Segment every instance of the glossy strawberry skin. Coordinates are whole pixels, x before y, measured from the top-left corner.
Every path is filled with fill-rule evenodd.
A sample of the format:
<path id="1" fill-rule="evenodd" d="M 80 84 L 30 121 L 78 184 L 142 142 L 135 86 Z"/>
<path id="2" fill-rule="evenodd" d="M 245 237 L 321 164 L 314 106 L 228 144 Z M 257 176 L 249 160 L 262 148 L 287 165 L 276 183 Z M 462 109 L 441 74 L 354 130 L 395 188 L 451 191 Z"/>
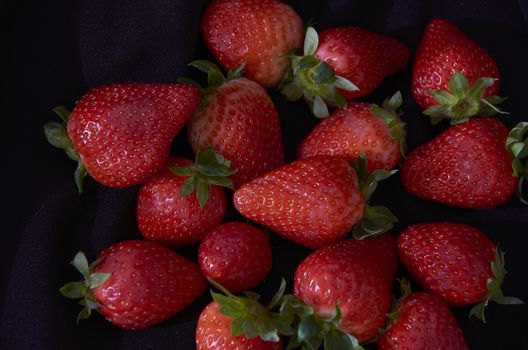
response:
<path id="1" fill-rule="evenodd" d="M 400 157 L 399 142 L 391 137 L 390 132 L 384 121 L 371 113 L 372 104 L 356 102 L 351 102 L 345 108 L 337 109 L 327 118 L 323 119 L 302 142 L 298 150 L 298 158 L 305 158 L 317 155 L 324 155 L 341 156 L 351 163 L 357 161 L 361 152 L 366 154 L 368 161 L 368 173 L 379 169 L 390 170 L 396 166 Z"/>
<path id="2" fill-rule="evenodd" d="M 177 247 L 192 244 L 198 242 L 211 230 L 220 224 L 224 219 L 227 206 L 225 193 L 222 188 L 212 185 L 210 189 L 210 195 L 205 206 L 201 208 L 194 192 L 188 196 L 181 196 L 180 190 L 187 177 L 176 176 L 167 168 L 175 166 L 187 166 L 192 164 L 191 160 L 179 157 L 171 157 L 168 162 L 166 168 L 142 185 L 138 195 L 137 212 L 137 220 L 140 231 L 145 239 L 170 247 Z"/>
<path id="3" fill-rule="evenodd" d="M 237 78 L 229 81 L 219 87 L 213 94 L 208 96 L 206 105 L 195 113 L 188 125 L 189 130 L 188 134 L 190 143 L 195 151 L 209 147 L 213 148 L 232 162 L 232 168 L 239 170 L 230 178 L 234 181 L 235 188 L 284 164 L 284 150 L 278 116 L 272 101 L 263 88 L 256 83 L 244 78 Z"/>
<path id="4" fill-rule="evenodd" d="M 432 294 L 424 292 L 417 292 L 410 295 L 403 300 L 400 306 L 400 312 L 397 320 L 392 324 L 390 329 L 379 338 L 377 345 L 379 350 L 427 350 L 431 349 L 440 350 L 467 350 L 468 346 L 463 334 L 457 321 L 448 306 L 443 303 L 441 299 Z"/>
<path id="5" fill-rule="evenodd" d="M 275 170 L 243 186 L 235 192 L 233 199 L 235 207 L 243 216 L 264 226 L 287 239 L 310 248 L 318 248 L 338 241 L 344 238 L 355 223 L 362 218 L 364 206 L 364 198 L 358 187 L 356 174 L 353 168 L 342 158 L 326 156 L 319 156 L 293 162 Z"/>
<path id="6" fill-rule="evenodd" d="M 136 240 L 119 242 L 110 246 L 101 253 L 98 258 L 99 262 L 93 272 L 103 272 L 112 274 L 106 282 L 93 290 L 95 300 L 101 305 L 98 311 L 107 319 L 114 324 L 125 329 L 141 329 L 149 327 L 174 315 L 200 297 L 205 291 L 207 283 L 196 264 L 166 248 L 150 242 Z"/>
<path id="7" fill-rule="evenodd" d="M 221 313 L 219 305 L 213 301 L 203 310 L 199 318 L 196 330 L 196 350 L 237 350 L 241 349 L 248 350 L 278 350 L 282 349 L 282 341 L 276 342 L 266 342 L 257 337 L 250 339 L 243 335 L 236 337 L 230 336 L 230 325 L 231 319 Z"/>
<path id="8" fill-rule="evenodd" d="M 233 293 L 247 291 L 258 285 L 266 276 L 271 268 L 272 262 L 272 252 L 267 235 L 260 230 L 248 224 L 240 222 L 223 223 L 207 234 L 200 244 L 198 255 L 199 264 L 203 274 L 219 283 Z"/>
<path id="9" fill-rule="evenodd" d="M 282 55 L 290 54 L 296 48 L 301 48 L 304 30 L 302 21 L 298 14 L 289 6 L 278 0 L 215 0 L 209 4 L 203 16 L 201 25 L 203 38 L 206 44 L 215 57 L 227 71 L 244 65 L 245 76 L 265 87 L 275 86 L 280 80 L 289 63 L 287 58 L 277 58 Z"/>
<path id="10" fill-rule="evenodd" d="M 319 59 L 326 62 L 337 74 L 353 82 L 359 89 L 358 91 L 350 91 L 340 90 L 347 101 L 370 94 L 382 83 L 386 76 L 394 74 L 402 70 L 408 63 L 410 56 L 409 50 L 400 42 L 392 38 L 369 32 L 358 27 L 339 27 L 325 30 L 319 34 L 319 45 L 315 55 Z"/>
<path id="11" fill-rule="evenodd" d="M 488 209 L 502 205 L 512 197 L 517 183 L 516 178 L 512 176 L 512 157 L 505 148 L 505 141 L 509 131 L 499 120 L 487 118 L 477 118 L 464 123 L 453 126 L 432 140 L 411 152 L 403 164 L 402 171 L 402 181 L 405 188 L 409 193 L 422 198 L 435 201 L 449 205 L 475 209 Z"/>
<path id="12" fill-rule="evenodd" d="M 343 314 L 340 329 L 355 336 L 360 342 L 365 342 L 376 336 L 378 329 L 383 327 L 386 319 L 385 315 L 389 311 L 391 302 L 391 287 L 397 264 L 397 254 L 394 240 L 389 232 L 383 235 L 366 238 L 362 240 L 350 239 L 318 250 L 307 257 L 297 268 L 294 279 L 294 294 L 303 301 L 314 308 L 317 313 L 322 316 L 329 316 L 334 312 L 336 302 Z"/>
<path id="13" fill-rule="evenodd" d="M 471 85 L 479 78 L 486 77 L 497 79 L 494 84 L 485 91 L 484 98 L 497 94 L 499 90 L 499 70 L 496 63 L 492 57 L 476 43 L 468 37 L 456 26 L 444 19 L 435 19 L 428 24 L 425 30 L 416 54 L 413 68 L 411 89 L 415 101 L 423 110 L 437 103 L 431 95 L 431 91 L 440 90 L 449 90 L 448 84 L 451 77 L 454 73 L 463 73 Z"/>
<path id="14" fill-rule="evenodd" d="M 480 230 L 468 225 L 449 222 L 438 222 L 413 225 L 406 228 L 398 238 L 397 242 L 400 259 L 417 282 L 424 288 L 440 296 L 451 306 L 457 307 L 474 304 L 485 299 L 488 293 L 487 284 L 487 278 L 493 278 L 491 264 L 495 259 L 495 244 L 484 234 Z"/>
<path id="15" fill-rule="evenodd" d="M 163 168 L 167 161 L 172 140 L 192 115 L 199 103 L 200 95 L 197 88 L 189 84 L 146 84 L 131 83 L 106 85 L 91 90 L 81 98 L 72 112 L 67 125 L 67 131 L 73 145 L 90 176 L 102 184 L 111 187 L 125 187 L 138 184 L 146 180 Z"/>

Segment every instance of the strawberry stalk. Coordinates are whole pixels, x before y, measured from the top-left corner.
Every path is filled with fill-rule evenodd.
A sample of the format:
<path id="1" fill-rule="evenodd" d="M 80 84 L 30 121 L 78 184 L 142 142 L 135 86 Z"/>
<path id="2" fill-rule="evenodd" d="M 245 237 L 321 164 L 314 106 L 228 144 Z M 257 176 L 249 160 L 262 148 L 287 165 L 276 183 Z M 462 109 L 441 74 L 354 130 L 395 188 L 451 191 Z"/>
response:
<path id="1" fill-rule="evenodd" d="M 214 185 L 233 189 L 233 182 L 229 177 L 238 171 L 235 169 L 230 169 L 232 163 L 219 153 L 210 148 L 196 152 L 195 162 L 194 165 L 182 167 L 169 167 L 169 170 L 175 175 L 187 178 L 180 188 L 180 194 L 183 196 L 189 196 L 194 192 L 201 208 L 205 206 L 209 198 L 211 186 Z"/>
<path id="2" fill-rule="evenodd" d="M 474 84 L 470 86 L 466 77 L 461 73 L 457 72 L 452 75 L 449 82 L 449 91 L 441 90 L 432 91 L 431 94 L 438 104 L 427 108 L 423 113 L 431 118 L 431 122 L 434 126 L 444 119 L 449 119 L 451 125 L 454 125 L 466 122 L 472 117 L 477 116 L 485 117 L 497 114 L 509 114 L 496 106 L 506 100 L 506 98 L 494 95 L 486 98 L 484 96 L 485 91 L 494 84 L 495 79 L 486 77 L 476 80 Z"/>
<path id="3" fill-rule="evenodd" d="M 67 125 L 71 112 L 64 106 L 57 106 L 52 110 L 61 118 L 62 122 L 49 122 L 44 125 L 44 132 L 48 142 L 56 148 L 63 149 L 69 158 L 77 162 L 77 167 L 74 174 L 74 178 L 79 194 L 82 194 L 84 190 L 84 180 L 87 174 L 87 172 L 78 154 L 75 150 L 67 133 Z"/>
<path id="4" fill-rule="evenodd" d="M 514 157 L 512 162 L 513 176 L 519 177 L 518 185 L 516 193 L 521 202 L 528 205 L 528 202 L 524 199 L 522 194 L 523 190 L 522 188 L 523 184 L 528 178 L 528 161 L 526 161 L 528 157 L 528 122 L 520 122 L 511 130 L 506 140 L 506 147 Z"/>
<path id="5" fill-rule="evenodd" d="M 349 91 L 357 91 L 359 88 L 346 78 L 336 75 L 332 68 L 314 55 L 319 45 L 319 39 L 316 30 L 312 27 L 308 27 L 305 36 L 303 55 L 292 55 L 288 56 L 291 60 L 291 65 L 285 74 L 278 88 L 285 96 L 288 101 L 296 101 L 303 97 L 310 107 L 313 114 L 319 118 L 323 118 L 329 115 L 327 104 L 341 108 L 346 105 L 346 101 L 338 89 Z"/>
<path id="6" fill-rule="evenodd" d="M 109 273 L 92 272 L 99 261 L 96 261 L 89 265 L 86 257 L 83 252 L 78 252 L 74 258 L 70 263 L 83 275 L 84 280 L 70 282 L 62 286 L 59 290 L 64 297 L 71 299 L 81 299 L 78 303 L 84 307 L 78 315 L 76 322 L 79 323 L 81 319 L 87 319 L 93 310 L 97 310 L 100 306 L 92 294 L 92 289 L 93 289 L 102 285 L 110 278 L 111 274 Z"/>
<path id="7" fill-rule="evenodd" d="M 391 138 L 398 141 L 401 155 L 404 157 L 406 152 L 406 138 L 405 123 L 401 122 L 400 116 L 404 114 L 401 108 L 403 101 L 402 95 L 400 91 L 398 91 L 392 96 L 384 100 L 382 107 L 375 105 L 371 108 L 371 113 L 375 116 L 382 119 L 389 130 Z"/>
<path id="8" fill-rule="evenodd" d="M 474 316 L 486 324 L 485 315 L 485 309 L 491 300 L 502 305 L 508 305 L 525 304 L 521 299 L 514 297 L 508 297 L 504 295 L 501 289 L 501 285 L 507 272 L 505 268 L 505 263 L 504 254 L 497 245 L 495 252 L 495 260 L 491 262 L 491 270 L 494 277 L 488 278 L 487 283 L 488 295 L 483 301 L 475 305 L 470 311 L 469 317 Z"/>

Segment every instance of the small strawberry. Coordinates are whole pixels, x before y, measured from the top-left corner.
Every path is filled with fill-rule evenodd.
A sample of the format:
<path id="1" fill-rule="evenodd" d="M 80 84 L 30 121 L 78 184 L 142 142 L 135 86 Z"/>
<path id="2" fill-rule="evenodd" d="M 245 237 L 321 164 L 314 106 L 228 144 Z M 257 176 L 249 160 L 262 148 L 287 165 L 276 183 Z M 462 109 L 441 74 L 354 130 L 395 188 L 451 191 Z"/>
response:
<path id="1" fill-rule="evenodd" d="M 279 0 L 214 0 L 208 6 L 203 16 L 201 26 L 202 36 L 207 46 L 225 70 L 231 70 L 244 65 L 245 76 L 266 88 L 277 85 L 288 66 L 290 60 L 285 56 L 302 45 L 302 38 L 304 29 L 302 21 L 298 14 L 288 5 Z"/>
<path id="2" fill-rule="evenodd" d="M 501 111 L 493 105 L 503 102 L 504 98 L 496 96 L 499 90 L 499 71 L 496 63 L 493 58 L 482 49 L 479 45 L 469 38 L 458 28 L 446 20 L 440 19 L 434 19 L 427 25 L 418 49 L 413 66 L 412 83 L 412 93 L 416 102 L 431 119 L 434 125 L 445 118 L 449 118 L 453 124 L 467 121 L 469 117 L 477 115 L 488 116 Z"/>
<path id="3" fill-rule="evenodd" d="M 382 108 L 374 104 L 359 102 L 351 102 L 345 107 L 337 110 L 318 124 L 303 141 L 298 150 L 298 158 L 305 158 L 316 155 L 326 155 L 341 156 L 350 162 L 357 162 L 360 154 L 364 152 L 369 160 L 367 172 L 371 173 L 377 169 L 389 170 L 395 167 L 400 159 L 400 155 L 405 153 L 405 132 L 404 125 L 400 120 L 398 110 L 402 103 L 401 93 L 397 92 L 390 99 L 386 99 Z"/>
<path id="4" fill-rule="evenodd" d="M 366 238 L 362 240 L 350 239 L 321 249 L 308 256 L 298 267 L 295 273 L 294 284 L 294 295 L 314 309 L 317 315 L 327 317 L 335 314 L 336 304 L 342 315 L 339 329 L 357 338 L 359 342 L 365 342 L 374 338 L 377 334 L 378 329 L 385 325 L 385 314 L 389 311 L 391 302 L 391 288 L 397 264 L 397 256 L 395 243 L 393 237 L 387 233 L 380 236 Z"/>
<path id="5" fill-rule="evenodd" d="M 377 342 L 377 346 L 379 350 L 427 350 L 431 349 L 440 350 L 467 350 L 468 346 L 461 329 L 455 317 L 447 305 L 436 295 L 425 292 L 419 292 L 411 293 L 410 289 L 406 291 L 398 303 L 397 309 L 388 315 L 391 320 L 388 327 L 388 330 L 384 330 Z M 409 282 L 402 282 L 402 284 Z"/>
<path id="6" fill-rule="evenodd" d="M 45 133 L 48 140 L 53 146 L 63 149 L 70 158 L 78 162 L 75 179 L 79 192 L 82 192 L 84 178 L 87 173 L 101 184 L 112 187 L 126 187 L 141 183 L 162 169 L 167 161 L 172 140 L 193 114 L 199 102 L 199 90 L 190 84 L 147 84 L 129 83 L 107 85 L 95 88 L 82 97 L 71 113 L 64 107 L 58 107 L 53 110 L 62 118 L 62 123 L 52 122 L 45 125 Z"/>
<path id="7" fill-rule="evenodd" d="M 499 206 L 508 201 L 516 189 L 517 179 L 512 174 L 512 155 L 508 153 L 505 147 L 508 131 L 504 124 L 497 120 L 488 118 L 478 118 L 451 127 L 435 138 L 411 152 L 402 167 L 402 181 L 405 188 L 409 193 L 422 198 L 450 205 L 475 209 L 487 209 Z"/>
<path id="8" fill-rule="evenodd" d="M 366 205 L 376 186 L 377 182 L 390 176 L 393 172 L 379 171 L 366 177 L 366 161 L 358 170 L 361 175 L 359 185 L 356 171 L 343 158 L 328 156 L 315 156 L 288 164 L 252 181 L 238 189 L 234 194 L 233 201 L 236 208 L 243 216 L 264 226 L 287 239 L 310 248 L 319 248 L 336 242 L 344 238 L 353 227 L 355 236 L 360 237 L 384 232 L 391 228 L 397 219 L 385 207 L 371 207 Z"/>
<path id="9" fill-rule="evenodd" d="M 248 224 L 240 222 L 231 222 L 220 225 L 207 234 L 199 246 L 198 259 L 203 274 L 219 283 L 233 293 L 249 290 L 258 285 L 266 276 L 271 269 L 272 261 L 272 252 L 267 235 L 260 230 Z"/>
<path id="10" fill-rule="evenodd" d="M 137 210 L 137 220 L 140 231 L 146 239 L 164 245 L 174 247 L 192 244 L 201 240 L 206 233 L 221 223 L 226 213 L 226 197 L 220 186 L 231 188 L 233 187 L 232 181 L 227 177 L 233 174 L 235 170 L 229 170 L 230 162 L 209 148 L 197 153 L 196 163 L 184 158 L 176 157 L 170 158 L 166 169 L 161 172 L 143 184 L 138 195 Z M 194 191 L 196 195 L 191 195 Z"/>
<path id="11" fill-rule="evenodd" d="M 209 147 L 213 148 L 227 158 L 231 160 L 234 168 L 238 169 L 237 173 L 232 176 L 235 188 L 284 164 L 284 151 L 278 116 L 272 101 L 263 88 L 255 82 L 240 77 L 241 69 L 229 72 L 227 80 L 215 65 L 209 62 L 199 60 L 190 64 L 208 74 L 209 87 L 205 91 L 202 104 L 188 124 L 189 141 L 195 151 Z"/>
<path id="12" fill-rule="evenodd" d="M 409 50 L 397 40 L 354 27 L 331 28 L 323 31 L 320 35 L 310 26 L 307 30 L 304 45 L 304 56 L 293 56 L 291 67 L 286 73 L 281 84 L 282 92 L 288 99 L 294 101 L 303 97 L 310 105 L 315 116 L 324 117 L 328 115 L 328 109 L 325 102 L 338 107 L 344 107 L 346 102 L 369 94 L 377 88 L 387 76 L 402 70 L 408 63 L 410 56 Z"/>
<path id="13" fill-rule="evenodd" d="M 463 306 L 478 303 L 470 312 L 484 321 L 484 308 L 491 300 L 501 304 L 515 304 L 522 303 L 519 299 L 504 296 L 500 287 L 506 273 L 504 266 L 504 255 L 490 239 L 476 228 L 467 225 L 449 222 L 438 222 L 413 225 L 405 229 L 398 238 L 397 242 L 399 255 L 404 265 L 421 286 L 443 298 L 451 306 Z"/>
<path id="14" fill-rule="evenodd" d="M 94 263 L 89 265 L 84 254 L 80 251 L 71 263 L 83 274 L 85 280 L 66 284 L 59 290 L 65 297 L 73 299 L 82 299 L 80 303 L 85 307 L 78 315 L 77 322 L 90 316 L 92 310 L 96 310 L 100 313 L 109 321 L 115 325 L 125 329 L 141 329 L 149 327 L 174 315 L 200 297 L 206 289 L 206 282 L 199 269 L 194 263 L 166 248 L 153 243 L 135 240 L 136 241 L 123 241 L 112 245 L 103 251 Z"/>

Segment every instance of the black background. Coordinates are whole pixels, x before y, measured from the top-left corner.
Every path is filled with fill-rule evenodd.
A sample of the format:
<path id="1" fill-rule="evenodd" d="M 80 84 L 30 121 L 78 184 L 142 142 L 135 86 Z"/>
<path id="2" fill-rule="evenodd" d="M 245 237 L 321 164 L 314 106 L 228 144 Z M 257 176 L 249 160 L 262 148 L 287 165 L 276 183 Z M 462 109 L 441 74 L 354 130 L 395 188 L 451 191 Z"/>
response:
<path id="1" fill-rule="evenodd" d="M 187 0 L 137 0 L 35 1 L 21 0 L 1 3 L 1 100 L 3 156 L 2 166 L 3 232 L 1 262 L 0 314 L 1 318 L 0 349 L 62 349 L 73 348 L 126 349 L 193 349 L 195 324 L 200 311 L 211 300 L 208 295 L 168 321 L 144 331 L 124 331 L 113 326 L 97 315 L 77 326 L 73 323 L 80 306 L 59 296 L 58 288 L 67 281 L 79 278 L 68 262 L 80 248 L 92 259 L 105 247 L 117 241 L 139 237 L 135 220 L 137 187 L 126 189 L 109 189 L 88 180 L 85 196 L 78 197 L 73 181 L 74 164 L 60 151 L 47 144 L 41 129 L 45 122 L 58 119 L 50 110 L 58 104 L 70 105 L 91 87 L 104 83 L 123 81 L 171 82 L 181 75 L 195 75 L 185 67 L 192 58 L 209 58 L 199 36 L 199 20 L 206 2 Z M 314 17 L 319 30 L 338 25 L 354 25 L 399 38 L 414 53 L 427 20 L 438 17 L 450 19 L 483 46 L 496 60 L 501 70 L 501 94 L 511 97 L 502 107 L 512 113 L 502 119 L 510 127 L 528 116 L 525 106 L 528 74 L 528 5 L 527 1 L 473 0 L 446 1 L 414 0 L 352 1 L 338 0 L 318 1 L 288 0 L 304 20 Z M 411 223 L 448 220 L 470 223 L 490 235 L 506 251 L 508 274 L 503 289 L 506 294 L 528 299 L 528 265 L 526 261 L 528 210 L 513 199 L 503 207 L 487 211 L 475 211 L 452 208 L 411 197 L 402 190 L 399 175 L 380 185 L 373 202 L 387 204 L 400 218 L 395 234 Z M 468 308 L 454 310 L 472 349 L 528 349 L 528 306 L 492 306 L 487 309 L 487 325 L 467 318 Z M 445 126 L 433 128 L 410 98 L 409 86 L 411 66 L 389 80 L 366 100 L 378 102 L 399 88 L 403 91 L 410 150 L 440 132 Z M 270 91 L 280 115 L 288 160 L 293 160 L 298 143 L 316 122 L 303 103 L 288 103 L 277 93 Z M 269 297 L 284 275 L 290 287 L 294 269 L 310 251 L 273 236 L 274 264 L 271 274 L 257 290 Z M 183 132 L 174 142 L 173 154 L 192 155 Z M 196 246 L 180 250 L 185 256 L 195 257 Z M 228 219 L 238 218 L 232 208 Z"/>

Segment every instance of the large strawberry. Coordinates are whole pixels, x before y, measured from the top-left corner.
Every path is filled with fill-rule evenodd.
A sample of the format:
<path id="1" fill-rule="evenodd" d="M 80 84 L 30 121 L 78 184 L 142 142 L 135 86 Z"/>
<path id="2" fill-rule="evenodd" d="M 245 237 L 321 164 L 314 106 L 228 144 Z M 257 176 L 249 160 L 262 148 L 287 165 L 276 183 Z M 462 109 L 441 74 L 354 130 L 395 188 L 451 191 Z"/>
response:
<path id="1" fill-rule="evenodd" d="M 291 7 L 279 0 L 214 0 L 208 6 L 203 16 L 201 26 L 203 39 L 210 50 L 226 71 L 244 65 L 246 77 L 266 87 L 275 86 L 280 80 L 289 63 L 289 59 L 284 57 L 302 45 L 303 25 L 301 18 Z"/>
<path id="2" fill-rule="evenodd" d="M 405 229 L 398 238 L 397 242 L 399 255 L 404 265 L 418 282 L 426 289 L 440 296 L 451 306 L 463 306 L 478 303 L 470 312 L 484 321 L 484 308 L 491 300 L 501 304 L 516 304 L 522 302 L 518 299 L 504 296 L 501 290 L 501 284 L 506 273 L 504 266 L 504 255 L 488 237 L 476 228 L 467 225 L 449 222 L 440 222 L 413 225 Z"/>
<path id="3" fill-rule="evenodd" d="M 318 117 L 324 117 L 328 115 L 328 109 L 325 102 L 343 108 L 346 102 L 359 97 L 368 95 L 380 85 L 386 76 L 393 74 L 403 69 L 408 63 L 410 56 L 409 50 L 397 40 L 355 27 L 347 27 L 331 28 L 324 31 L 318 36 L 314 28 L 308 27 L 304 44 L 304 56 L 293 56 L 291 67 L 286 73 L 281 84 L 283 94 L 290 100 L 298 100 L 303 96 L 310 105 L 314 114 Z"/>
<path id="4" fill-rule="evenodd" d="M 354 336 L 361 342 L 369 341 L 377 335 L 378 329 L 385 325 L 385 314 L 389 311 L 391 302 L 391 288 L 397 264 L 397 257 L 395 241 L 389 232 L 379 236 L 366 238 L 362 240 L 350 239 L 321 249 L 308 256 L 298 267 L 295 273 L 294 286 L 294 295 L 313 308 L 318 316 L 327 317 L 335 315 L 336 305 L 342 314 L 342 319 L 338 329 Z M 318 334 L 317 329 L 309 331 Z"/>
<path id="5" fill-rule="evenodd" d="M 405 132 L 404 125 L 400 120 L 398 110 L 402 103 L 402 93 L 398 92 L 384 102 L 382 108 L 374 104 L 359 102 L 349 102 L 346 107 L 337 110 L 318 124 L 303 141 L 298 150 L 299 159 L 317 155 L 327 155 L 342 156 L 350 162 L 354 162 L 358 160 L 361 153 L 365 154 L 369 160 L 367 172 L 371 173 L 377 169 L 390 170 L 396 166 L 401 155 L 405 153 Z"/>
<path id="6" fill-rule="evenodd" d="M 512 171 L 512 156 L 505 147 L 508 131 L 504 124 L 497 120 L 488 118 L 477 118 L 464 123 L 453 126 L 432 140 L 412 151 L 404 163 L 402 169 L 402 179 L 405 189 L 412 194 L 422 198 L 435 201 L 454 206 L 477 209 L 486 209 L 495 207 L 503 204 L 510 199 L 516 188 L 517 180 Z"/>
<path id="7" fill-rule="evenodd" d="M 241 70 L 230 71 L 227 80 L 215 65 L 208 61 L 193 61 L 191 65 L 207 73 L 209 85 L 205 92 L 202 103 L 188 125 L 188 134 L 190 143 L 195 151 L 209 147 L 213 148 L 232 162 L 234 168 L 238 170 L 232 177 L 235 188 L 263 174 L 280 166 L 284 163 L 284 151 L 278 116 L 272 101 L 263 88 L 253 81 L 240 77 Z"/>
<path id="8" fill-rule="evenodd" d="M 167 161 L 172 140 L 195 111 L 200 98 L 198 88 L 188 84 L 147 84 L 130 83 L 106 85 L 92 89 L 80 99 L 71 113 L 64 107 L 59 107 L 53 110 L 62 118 L 62 123 L 52 122 L 45 125 L 45 133 L 49 141 L 53 146 L 64 149 L 69 157 L 79 163 L 75 175 L 75 181 L 81 193 L 86 172 L 98 182 L 111 187 L 125 187 L 142 183 L 163 168 Z"/>
<path id="9" fill-rule="evenodd" d="M 132 241 L 124 241 L 111 245 L 100 254 L 95 262 L 89 265 L 84 254 L 80 251 L 71 262 L 84 277 L 83 281 L 71 282 L 63 286 L 59 291 L 68 298 L 80 299 L 84 309 L 79 313 L 77 321 L 89 317 L 92 311 L 96 310 L 100 313 L 109 321 L 115 325 L 125 329 L 141 329 L 149 327 L 174 315 L 200 297 L 206 289 L 206 281 L 196 264 L 166 248 L 150 242 L 136 240 Z"/>
<path id="10" fill-rule="evenodd" d="M 196 162 L 180 157 L 169 158 L 168 167 L 142 185 L 138 195 L 137 210 L 137 220 L 140 231 L 146 239 L 161 244 L 173 247 L 192 244 L 201 240 L 205 234 L 222 222 L 226 212 L 226 196 L 220 186 L 232 188 L 233 184 L 229 178 L 235 171 L 230 169 L 230 162 L 210 148 L 197 153 Z"/>
<path id="11" fill-rule="evenodd" d="M 371 207 L 366 204 L 376 186 L 376 182 L 390 176 L 393 172 L 379 171 L 366 177 L 366 165 L 364 161 L 358 171 L 361 175 L 359 179 L 351 165 L 341 157 L 325 156 L 315 156 L 288 164 L 248 183 L 237 190 L 234 195 L 233 200 L 236 209 L 247 218 L 261 224 L 289 240 L 311 248 L 319 248 L 343 239 L 353 227 L 355 236 L 361 237 L 384 232 L 391 228 L 396 219 L 385 207 Z"/>
<path id="12" fill-rule="evenodd" d="M 494 60 L 489 54 L 454 25 L 443 19 L 434 19 L 427 25 L 415 57 L 412 79 L 412 90 L 413 96 L 418 105 L 432 118 L 434 124 L 445 118 L 450 118 L 452 123 L 457 123 L 475 115 L 485 116 L 501 111 L 493 106 L 505 99 L 495 96 L 499 90 L 499 70 Z"/>

